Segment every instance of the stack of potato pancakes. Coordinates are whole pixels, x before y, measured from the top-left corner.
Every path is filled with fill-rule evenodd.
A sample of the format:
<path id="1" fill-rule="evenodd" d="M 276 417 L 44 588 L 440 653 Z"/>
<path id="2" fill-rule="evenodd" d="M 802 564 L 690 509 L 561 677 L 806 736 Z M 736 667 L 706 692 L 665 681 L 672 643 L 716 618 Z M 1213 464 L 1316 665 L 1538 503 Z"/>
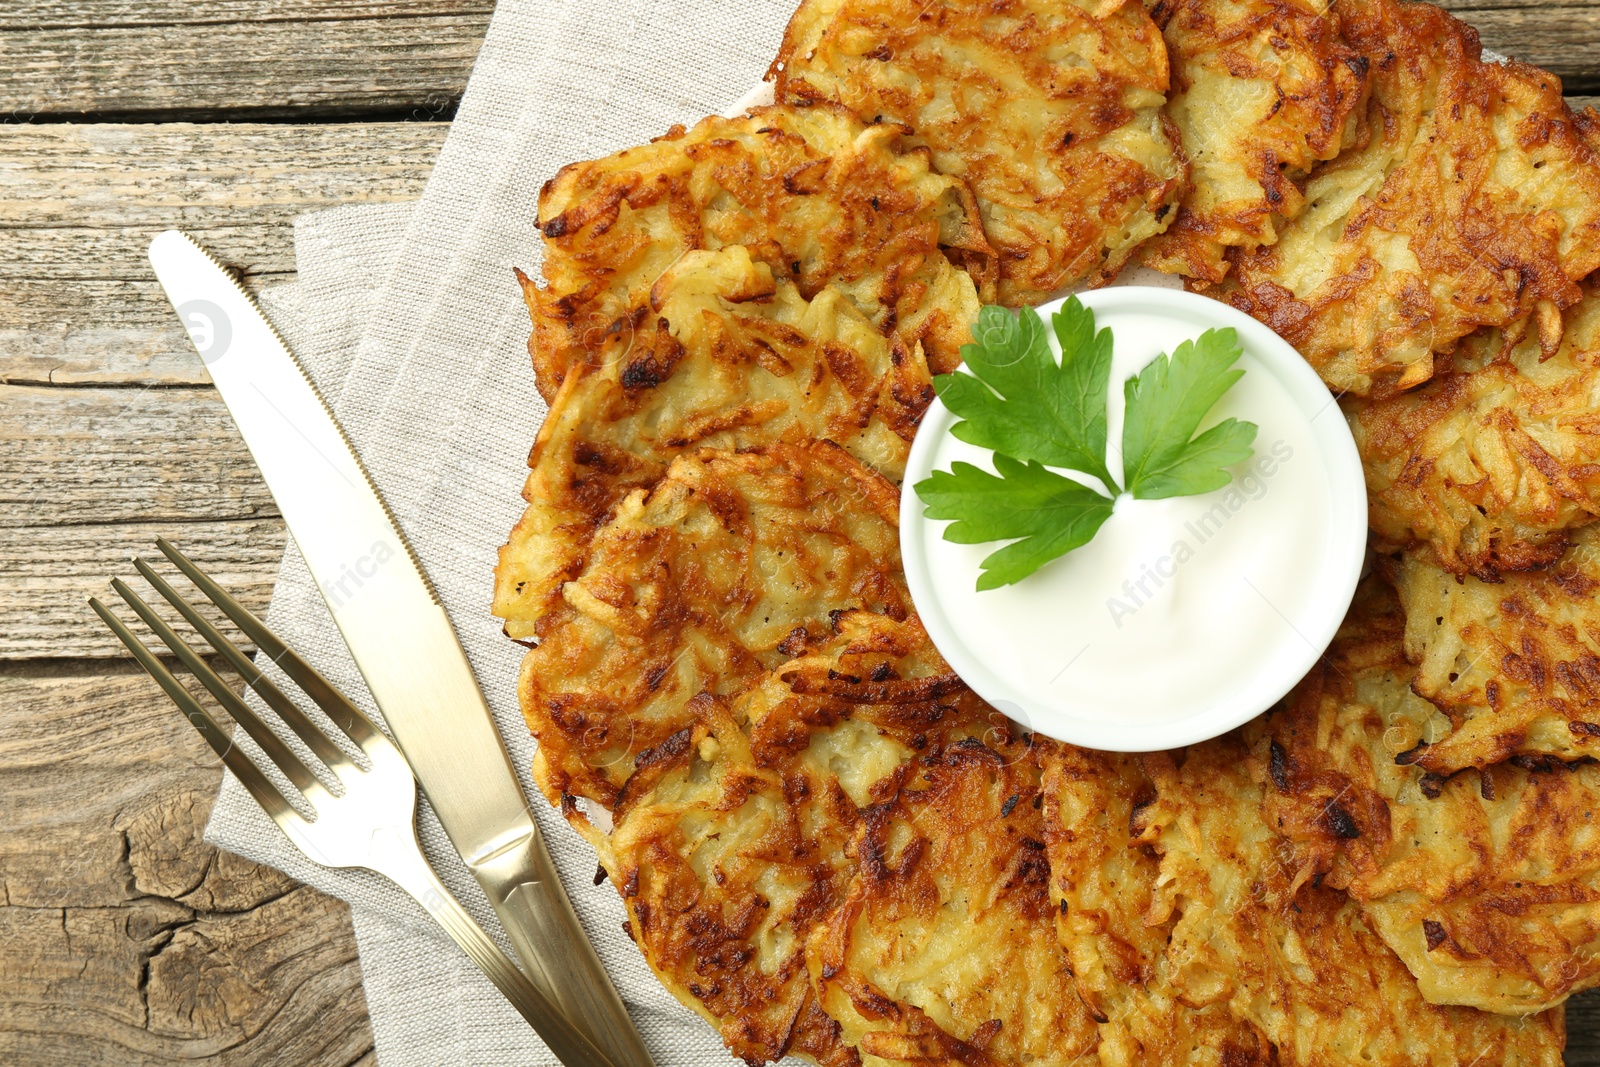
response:
<path id="1" fill-rule="evenodd" d="M 543 281 L 524 280 L 538 384 L 551 409 L 530 455 L 529 506 L 500 556 L 494 610 L 528 651 L 519 685 L 542 789 L 592 843 L 628 910 L 632 935 L 662 982 L 751 1065 L 794 1054 L 819 1064 L 1559 1065 L 1565 998 L 1600 977 L 1600 638 L 1600 292 L 1586 279 L 1600 268 L 1600 116 L 1569 111 L 1558 78 L 1517 62 L 1483 62 L 1475 32 L 1433 6 L 1386 0 L 1158 0 L 804 0 L 770 69 L 777 102 L 560 170 L 539 197 Z M 936 653 L 911 606 L 898 553 L 898 486 L 916 427 L 984 304 L 1028 305 L 1142 262 L 1253 315 L 1290 340 L 1341 397 L 1368 471 L 1375 564 L 1324 663 L 1277 709 L 1215 741 L 1152 756 L 1098 753 L 1027 735 L 975 696 Z"/>

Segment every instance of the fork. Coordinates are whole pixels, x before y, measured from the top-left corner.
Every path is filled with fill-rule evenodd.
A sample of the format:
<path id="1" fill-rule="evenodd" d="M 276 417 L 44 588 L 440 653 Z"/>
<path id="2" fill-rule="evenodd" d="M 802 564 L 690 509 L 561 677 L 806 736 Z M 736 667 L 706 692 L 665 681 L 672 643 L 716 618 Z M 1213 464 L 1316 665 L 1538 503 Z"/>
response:
<path id="1" fill-rule="evenodd" d="M 442 927 L 523 1016 L 566 1067 L 614 1067 L 613 1062 L 581 1033 L 509 958 L 451 895 L 423 856 L 415 832 L 417 786 L 409 765 L 398 747 L 339 690 L 171 544 L 158 538 L 157 547 L 179 570 L 317 705 L 371 764 L 364 769 L 310 719 L 254 662 L 141 558 L 132 561 L 141 575 L 231 666 L 308 748 L 342 789 L 336 794 L 138 594 L 117 578 L 111 586 L 252 739 L 291 784 L 311 816 L 302 814 L 149 648 L 95 596 L 88 603 L 177 706 L 290 841 L 315 862 L 331 868 L 361 867 L 385 876 L 413 897 Z"/>

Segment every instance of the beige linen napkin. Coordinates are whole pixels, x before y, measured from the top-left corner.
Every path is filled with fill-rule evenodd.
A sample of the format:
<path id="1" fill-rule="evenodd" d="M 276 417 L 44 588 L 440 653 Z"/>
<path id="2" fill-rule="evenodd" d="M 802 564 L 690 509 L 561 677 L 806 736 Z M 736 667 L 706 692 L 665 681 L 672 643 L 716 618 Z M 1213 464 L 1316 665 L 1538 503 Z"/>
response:
<path id="1" fill-rule="evenodd" d="M 520 512 L 526 454 L 545 410 L 534 389 L 525 347 L 528 324 L 510 268 L 537 269 L 540 256 L 533 226 L 537 190 L 561 165 L 626 147 L 723 108 L 759 80 L 777 47 L 791 0 L 738 5 L 674 0 L 644 8 L 614 0 L 581 3 L 504 0 L 497 10 L 433 176 L 417 205 L 342 208 L 301 219 L 295 233 L 300 282 L 266 294 L 262 302 L 328 398 L 431 575 L 469 654 L 583 923 L 661 1066 L 733 1063 L 710 1028 L 661 989 L 623 929 L 624 915 L 613 888 L 591 885 L 595 855 L 538 796 L 527 777 L 533 747 L 516 705 L 514 684 L 521 649 L 504 638 L 488 610 L 495 553 Z M 556 1063 L 528 1028 L 411 902 L 376 875 L 320 869 L 290 847 L 233 779 L 226 777 L 207 831 L 207 841 L 291 874 L 351 903 L 380 1063 L 395 1065 Z M 369 710 L 372 703 L 292 542 L 282 562 L 268 623 Z M 492 912 L 424 804 L 419 823 L 425 848 L 442 878 L 492 931 Z"/>

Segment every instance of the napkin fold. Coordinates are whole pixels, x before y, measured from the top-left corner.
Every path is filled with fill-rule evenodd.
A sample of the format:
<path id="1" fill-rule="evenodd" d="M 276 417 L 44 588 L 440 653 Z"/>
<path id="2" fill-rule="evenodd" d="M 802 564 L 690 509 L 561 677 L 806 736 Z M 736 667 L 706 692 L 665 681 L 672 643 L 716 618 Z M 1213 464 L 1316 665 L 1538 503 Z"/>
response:
<path id="1" fill-rule="evenodd" d="M 735 8 L 696 0 L 669 0 L 644 8 L 618 0 L 567 2 L 501 0 L 424 196 L 414 204 L 343 207 L 302 217 L 294 227 L 299 281 L 264 293 L 262 304 L 330 403 L 428 571 L 460 635 L 581 920 L 660 1066 L 734 1063 L 711 1028 L 662 990 L 624 929 L 625 915 L 613 887 L 592 885 L 595 854 L 537 794 L 528 776 L 533 746 L 518 709 L 514 682 L 522 649 L 506 639 L 488 610 L 496 552 L 520 513 L 526 454 L 546 410 L 536 393 L 525 347 L 529 327 L 511 267 L 534 273 L 541 259 L 534 224 L 538 187 L 565 163 L 601 156 L 720 110 L 760 81 L 792 9 L 791 0 L 761 0 Z M 557 1062 L 516 1013 L 411 900 L 377 875 L 318 867 L 293 848 L 230 775 L 225 778 L 205 838 L 219 847 L 275 867 L 350 903 L 378 1058 L 385 1067 L 480 1063 L 550 1065 Z M 286 548 L 267 618 L 268 624 L 381 722 L 293 541 Z M 440 877 L 504 946 L 491 910 L 424 801 L 419 812 L 419 836 Z"/>

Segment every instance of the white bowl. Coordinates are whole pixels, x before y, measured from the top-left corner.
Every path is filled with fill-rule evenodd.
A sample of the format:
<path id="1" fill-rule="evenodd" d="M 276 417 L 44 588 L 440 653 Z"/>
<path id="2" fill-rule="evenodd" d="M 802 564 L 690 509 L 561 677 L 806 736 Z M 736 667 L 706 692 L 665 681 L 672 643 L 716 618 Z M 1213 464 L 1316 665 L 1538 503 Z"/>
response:
<path id="1" fill-rule="evenodd" d="M 1159 338 L 1162 352 L 1211 328 L 1235 328 L 1252 374 L 1265 370 L 1299 413 L 1270 412 L 1274 418 L 1304 418 L 1316 457 L 1295 467 L 1288 499 L 1315 499 L 1326 518 L 1303 550 L 1277 556 L 1291 562 L 1311 588 L 1291 586 L 1298 600 L 1294 616 L 1278 611 L 1286 626 L 1259 649 L 1230 633 L 1228 617 L 1207 619 L 1179 655 L 1151 658 L 1147 667 L 1122 679 L 1093 678 L 1092 639 L 1061 671 L 1087 655 L 1076 676 L 1093 684 L 1043 685 L 1039 679 L 1073 651 L 1041 629 L 1039 611 L 1007 613 L 1014 602 L 1039 607 L 1048 584 L 1032 586 L 1031 601 L 1006 601 L 1007 590 L 974 593 L 978 559 L 1000 545 L 952 546 L 941 539 L 946 522 L 927 519 L 913 486 L 955 458 L 986 465 L 987 453 L 955 440 L 948 431 L 958 419 L 937 399 L 925 416 L 911 450 L 901 498 L 901 547 L 910 593 L 929 635 L 952 668 L 981 696 L 1029 730 L 1085 747 L 1130 752 L 1168 749 L 1201 741 L 1235 728 L 1274 705 L 1310 670 L 1331 641 L 1350 603 L 1364 564 L 1367 528 L 1366 493 L 1362 468 L 1349 428 L 1326 386 L 1291 346 L 1262 323 L 1222 303 L 1180 290 L 1128 285 L 1082 293 L 1078 298 L 1097 315 L 1097 327 L 1111 327 L 1122 363 L 1123 337 Z M 1163 668 L 1183 679 L 1191 662 L 1214 663 L 1225 674 L 1192 692 L 1162 676 Z M 1069 568 L 1046 573 L 1072 558 L 1069 554 L 1009 590 L 1072 578 Z M 1097 624 L 1082 615 L 1045 621 L 1074 631 L 1072 645 Z M 1121 393 L 1118 370 L 1112 378 L 1111 441 L 1119 440 Z M 1108 712 L 1107 684 L 1121 701 L 1150 710 Z M 1061 300 L 1036 309 L 1047 324 Z M 1229 656 L 1210 656 L 1207 641 Z M 1243 672 L 1223 665 L 1248 660 Z M 1100 685 L 1099 699 L 1081 695 Z M 1105 628 L 1105 643 L 1122 640 Z"/>

